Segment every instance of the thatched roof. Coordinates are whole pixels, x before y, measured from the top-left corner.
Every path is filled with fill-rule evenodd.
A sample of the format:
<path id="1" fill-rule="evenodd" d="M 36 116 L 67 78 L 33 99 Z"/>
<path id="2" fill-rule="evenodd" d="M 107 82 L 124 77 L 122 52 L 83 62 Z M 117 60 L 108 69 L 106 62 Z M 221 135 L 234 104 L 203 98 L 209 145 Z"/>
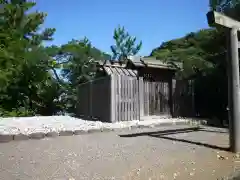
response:
<path id="1" fill-rule="evenodd" d="M 104 61 L 99 61 L 98 64 L 100 65 L 101 69 L 102 70 L 103 70 L 109 75 L 114 75 L 112 74 L 121 75 L 125 75 L 135 77 L 137 76 L 137 71 L 135 70 L 130 69 L 126 68 L 126 64 L 121 64 L 117 62 L 113 63 L 115 62 L 106 61 L 102 62 Z"/>
<path id="2" fill-rule="evenodd" d="M 174 63 L 174 65 L 169 63 L 167 63 L 162 60 L 157 59 L 154 57 L 143 57 L 131 56 L 133 57 L 129 57 L 129 61 L 135 65 L 137 67 L 144 67 L 144 66 L 152 68 L 167 69 L 176 70 L 177 68 L 181 68 L 182 65 L 179 63 Z"/>
<path id="3" fill-rule="evenodd" d="M 162 69 L 177 70 L 177 68 L 181 68 L 181 64 L 174 64 L 164 63 L 164 62 L 153 57 L 145 57 L 133 56 L 129 56 L 127 60 L 127 63 L 120 63 L 116 61 L 104 60 L 106 61 L 97 61 L 98 65 L 99 67 L 100 65 L 101 70 L 104 70 L 107 74 L 111 75 L 112 74 L 124 75 L 133 76 L 137 76 L 137 71 L 128 68 L 128 63 L 132 63 L 135 67 L 140 67 L 155 68 Z"/>

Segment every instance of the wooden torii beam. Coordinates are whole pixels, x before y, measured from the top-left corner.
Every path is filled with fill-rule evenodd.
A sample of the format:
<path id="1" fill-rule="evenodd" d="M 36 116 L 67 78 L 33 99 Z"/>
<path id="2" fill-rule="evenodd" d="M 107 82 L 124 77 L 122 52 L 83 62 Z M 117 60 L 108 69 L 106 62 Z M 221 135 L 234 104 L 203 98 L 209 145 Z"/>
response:
<path id="1" fill-rule="evenodd" d="M 238 31 L 240 31 L 240 22 L 229 17 L 224 15 L 221 13 L 215 11 L 211 11 L 207 13 L 207 17 L 209 26 L 214 27 L 219 27 L 217 26 L 225 27 L 226 29 L 228 40 L 227 39 L 228 45 L 227 43 L 228 59 L 228 95 L 229 117 L 229 132 L 230 146 L 230 150 L 237 153 L 240 152 L 240 96 L 239 87 L 240 89 L 239 83 L 240 85 L 239 78 L 239 56 L 238 49 L 240 46 L 238 40 Z"/>

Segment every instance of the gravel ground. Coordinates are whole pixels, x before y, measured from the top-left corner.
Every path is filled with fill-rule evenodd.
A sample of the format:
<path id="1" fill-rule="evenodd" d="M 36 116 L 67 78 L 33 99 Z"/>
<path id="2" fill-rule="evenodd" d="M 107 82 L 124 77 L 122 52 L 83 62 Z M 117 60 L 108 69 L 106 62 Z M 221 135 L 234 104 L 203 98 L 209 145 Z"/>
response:
<path id="1" fill-rule="evenodd" d="M 36 116 L 32 117 L 8 118 L 0 118 L 0 134 L 7 134 L 5 135 L 12 134 L 10 135 L 20 134 L 29 135 L 33 133 L 39 133 L 39 132 L 43 133 L 56 132 L 58 133 L 64 131 L 72 131 L 81 130 L 86 131 L 96 129 L 111 129 L 128 128 L 134 126 L 152 126 L 164 123 L 186 122 L 190 119 L 170 118 L 163 118 L 155 117 L 157 118 L 152 117 L 144 121 L 137 121 L 139 120 L 131 121 L 124 121 L 116 123 L 105 123 L 98 121 L 86 121 L 81 119 L 75 118 L 68 116 Z"/>
<path id="2" fill-rule="evenodd" d="M 116 132 L 108 132 L 89 134 L 77 136 L 60 136 L 56 138 L 46 138 L 41 140 L 15 141 L 0 144 L 0 179 L 7 180 L 33 180 L 31 179 L 48 180 L 52 179 L 61 180 L 71 179 L 80 180 L 106 180 L 111 179 L 122 180 L 158 180 L 162 179 L 171 180 L 176 179 L 185 180 L 189 179 L 200 180 L 206 179 L 213 180 L 230 175 L 234 172 L 239 170 L 238 157 L 224 150 L 228 147 L 228 134 L 226 130 L 211 128 L 206 128 L 200 131 L 195 131 L 185 130 L 190 126 L 177 126 L 165 127 L 129 130 L 123 130 Z"/>

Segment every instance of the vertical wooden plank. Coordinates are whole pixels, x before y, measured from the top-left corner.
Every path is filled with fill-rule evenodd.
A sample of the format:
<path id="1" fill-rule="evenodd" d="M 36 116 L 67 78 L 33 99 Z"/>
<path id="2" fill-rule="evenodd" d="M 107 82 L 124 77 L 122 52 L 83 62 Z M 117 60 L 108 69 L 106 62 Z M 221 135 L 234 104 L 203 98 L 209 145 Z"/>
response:
<path id="1" fill-rule="evenodd" d="M 146 93 L 146 83 L 144 80 L 144 116 L 148 115 L 147 114 L 147 107 L 146 98 L 147 100 Z"/>
<path id="2" fill-rule="evenodd" d="M 168 80 L 168 84 L 169 94 L 168 93 L 169 99 L 169 110 L 170 112 L 169 113 L 170 117 L 173 117 L 173 100 L 172 89 L 173 91 L 172 86 L 172 78 Z"/>
<path id="3" fill-rule="evenodd" d="M 125 92 L 124 91 L 125 89 L 123 76 L 120 76 L 121 80 L 122 93 L 121 91 L 122 94 L 121 99 L 121 121 L 125 121 L 124 111 L 125 105 L 124 103 L 125 99 Z"/>
<path id="4" fill-rule="evenodd" d="M 161 82 L 157 82 L 156 87 L 156 94 L 157 98 L 156 101 L 156 107 L 157 115 L 160 115 L 160 105 L 161 91 L 160 90 Z"/>
<path id="5" fill-rule="evenodd" d="M 128 76 L 125 76 L 126 82 L 126 120 L 129 121 L 129 88 L 128 84 L 129 80 Z"/>
<path id="6" fill-rule="evenodd" d="M 153 107 L 154 104 L 153 102 L 154 94 L 153 88 L 154 90 L 153 86 L 154 84 L 153 83 L 155 82 L 149 82 L 150 86 L 150 94 L 149 92 L 150 99 L 149 104 L 150 102 L 150 110 L 149 111 L 150 115 L 153 115 L 154 105 Z"/>
<path id="7" fill-rule="evenodd" d="M 154 93 L 153 92 L 153 82 L 149 82 L 150 91 L 149 95 L 150 101 L 149 99 L 150 106 L 150 110 L 149 111 L 150 115 L 153 115 L 153 97 Z"/>
<path id="8" fill-rule="evenodd" d="M 139 96 L 140 100 L 139 98 L 140 107 L 139 112 L 140 110 L 139 114 L 140 112 L 140 117 L 144 116 L 144 89 L 143 78 L 141 77 L 139 77 Z"/>
<path id="9" fill-rule="evenodd" d="M 129 79 L 128 76 L 125 76 L 125 86 L 126 84 L 125 89 L 125 93 L 126 91 L 125 96 L 125 107 L 126 113 L 125 111 L 126 117 L 126 121 L 129 121 L 129 94 L 128 96 L 129 92 L 129 90 L 128 86 L 129 88 L 128 83 Z"/>
<path id="10" fill-rule="evenodd" d="M 163 101 L 164 99 L 164 107 L 163 114 L 166 114 L 167 113 L 167 109 L 166 98 L 166 84 L 167 83 L 163 82 L 164 94 L 163 99 L 164 97 Z"/>
<path id="11" fill-rule="evenodd" d="M 120 105 L 119 118 L 120 118 L 119 121 L 123 121 L 123 109 L 122 111 L 123 107 L 123 89 L 122 78 L 119 74 L 119 78 L 120 92 Z"/>
<path id="12" fill-rule="evenodd" d="M 176 116 L 176 106 L 177 98 L 176 83 L 177 83 L 175 78 L 174 80 L 173 78 L 172 83 L 172 96 L 173 106 L 172 104 L 173 112 L 174 116 Z"/>
<path id="13" fill-rule="evenodd" d="M 161 84 L 162 83 L 158 82 L 158 111 L 159 113 L 158 114 L 160 115 L 161 101 Z"/>
<path id="14" fill-rule="evenodd" d="M 153 111 L 152 115 L 155 115 L 155 109 L 156 111 L 155 102 L 155 96 L 156 98 L 155 89 L 155 82 L 152 82 L 152 109 L 153 107 L 152 113 Z"/>
<path id="15" fill-rule="evenodd" d="M 156 91 L 157 95 L 157 103 L 156 101 L 157 107 L 157 112 L 159 116 L 161 111 L 160 110 L 160 103 L 161 93 L 160 88 L 161 82 L 158 82 L 157 85 L 157 90 L 156 88 L 157 93 Z"/>
<path id="16" fill-rule="evenodd" d="M 115 112 L 116 116 L 116 122 L 120 121 L 119 120 L 118 115 L 119 117 L 119 90 L 118 77 L 119 76 L 115 75 L 115 81 L 116 93 L 115 98 L 116 96 L 116 114 Z"/>
<path id="17" fill-rule="evenodd" d="M 125 81 L 124 76 L 121 76 L 121 80 L 122 90 L 122 117 L 123 119 L 121 120 L 125 121 L 126 120 L 125 115 L 125 83 L 124 79 Z"/>
<path id="18" fill-rule="evenodd" d="M 134 83 L 134 120 L 137 120 L 137 98 L 138 96 L 137 91 L 138 93 L 137 84 L 137 80 L 135 77 L 134 81 L 133 85 Z"/>
<path id="19" fill-rule="evenodd" d="M 153 86 L 154 90 L 154 100 L 153 98 L 154 104 L 154 114 L 155 116 L 158 112 L 157 107 L 157 102 L 156 104 L 157 100 L 157 88 L 156 90 L 157 86 L 157 82 L 154 82 L 154 88 Z"/>
<path id="20" fill-rule="evenodd" d="M 148 86 L 149 90 L 148 88 L 149 92 L 148 94 L 149 100 L 149 115 L 153 115 L 151 114 L 152 112 L 152 83 L 150 82 L 148 82 Z"/>
<path id="21" fill-rule="evenodd" d="M 145 109 L 145 116 L 148 116 L 149 114 L 148 107 L 149 109 L 148 98 L 149 100 L 148 93 L 148 83 L 149 82 L 145 81 L 144 86 L 145 86 L 144 90 L 145 90 L 144 94 L 145 102 L 144 101 Z"/>
<path id="22" fill-rule="evenodd" d="M 143 94 L 144 106 L 143 104 L 144 108 L 144 117 L 146 113 L 146 99 L 145 94 L 146 90 L 145 86 L 146 84 L 144 80 L 143 82 Z"/>
<path id="23" fill-rule="evenodd" d="M 139 80 L 135 79 L 136 93 L 136 99 L 135 103 L 136 109 L 136 115 L 135 119 L 138 120 L 139 118 L 139 88 L 138 81 Z"/>
<path id="24" fill-rule="evenodd" d="M 170 100 L 171 102 L 170 95 L 170 87 L 169 89 L 170 85 L 167 81 L 166 84 L 167 88 L 166 86 L 167 95 L 166 93 L 167 103 L 168 111 L 168 115 L 170 115 L 171 110 L 170 105 L 171 107 L 170 102 L 171 104 Z"/>
<path id="25" fill-rule="evenodd" d="M 126 121 L 125 112 L 126 112 L 125 107 L 126 98 L 125 95 L 125 81 L 124 76 L 121 76 L 122 81 L 123 93 L 122 99 L 123 101 L 122 102 L 123 106 L 122 111 L 123 117 L 123 121 Z"/>
<path id="26" fill-rule="evenodd" d="M 150 85 L 148 81 L 147 83 L 147 111 L 148 115 L 147 113 L 148 117 L 150 114 Z"/>
<path id="27" fill-rule="evenodd" d="M 151 86 L 150 82 L 147 82 L 147 89 L 148 95 L 147 93 L 148 99 L 147 98 L 148 104 L 148 117 L 150 114 L 150 99 L 151 101 L 150 96 L 151 92 L 151 88 L 150 84 Z"/>
<path id="28" fill-rule="evenodd" d="M 119 91 L 117 77 L 115 74 L 115 84 L 116 92 L 115 97 L 116 103 L 115 114 L 116 122 L 118 122 L 118 97 Z"/>
<path id="29" fill-rule="evenodd" d="M 147 98 L 148 102 L 148 115 L 150 115 L 150 95 L 151 91 L 150 82 L 147 82 L 147 90 L 148 94 L 147 92 L 148 100 Z"/>
<path id="30" fill-rule="evenodd" d="M 138 115 L 137 119 L 140 120 L 140 118 L 141 114 L 140 116 L 141 111 L 140 108 L 141 108 L 141 104 L 140 100 L 141 102 L 140 98 L 141 100 L 140 95 L 141 97 L 140 93 L 141 95 L 140 82 L 138 78 L 137 80 L 138 94 L 137 99 L 138 97 L 137 101 L 138 111 Z"/>
<path id="31" fill-rule="evenodd" d="M 116 83 L 115 79 L 116 79 L 114 75 L 111 75 L 110 81 L 111 87 L 111 91 L 110 89 L 111 95 L 111 105 L 110 112 L 111 122 L 116 122 L 116 87 L 115 83 Z"/>
<path id="32" fill-rule="evenodd" d="M 166 100 L 167 106 L 167 110 L 168 116 L 170 112 L 169 99 L 169 83 L 166 82 L 166 96 L 167 102 Z"/>
<path id="33" fill-rule="evenodd" d="M 160 115 L 160 100 L 161 94 L 159 93 L 161 93 L 159 89 L 160 89 L 160 82 L 158 82 L 157 85 L 157 107 L 158 115 Z"/>
<path id="34" fill-rule="evenodd" d="M 138 101 L 138 92 L 137 79 L 134 80 L 135 92 L 135 100 L 134 104 L 135 108 L 135 120 L 137 120 L 137 109 L 138 103 L 137 105 Z"/>
<path id="35" fill-rule="evenodd" d="M 121 104 L 122 106 L 121 102 L 122 90 L 121 81 L 120 77 L 122 77 L 118 75 L 117 77 L 118 79 L 119 92 L 118 101 L 119 102 L 118 105 L 118 121 L 120 121 L 122 120 L 121 117 L 122 119 L 121 114 Z"/>
<path id="36" fill-rule="evenodd" d="M 131 78 L 129 75 L 128 82 L 128 119 L 130 122 L 131 118 L 131 99 L 132 101 L 131 96 Z"/>
<path id="37" fill-rule="evenodd" d="M 128 93 L 129 92 L 128 85 L 128 76 L 125 76 L 125 93 L 126 91 L 125 96 L 125 106 L 126 112 L 125 113 L 126 117 L 126 121 L 130 120 L 128 118 L 128 107 L 129 109 L 128 104 L 129 100 Z"/>
<path id="38" fill-rule="evenodd" d="M 116 79 L 117 77 L 117 81 L 118 95 L 118 99 L 117 97 L 118 101 L 118 106 L 117 113 L 118 111 L 117 118 L 118 116 L 118 121 L 121 121 L 121 86 L 119 77 L 117 74 Z"/>
<path id="39" fill-rule="evenodd" d="M 134 120 L 134 78 L 132 78 L 131 81 L 131 100 L 132 98 L 131 103 L 131 119 Z"/>
<path id="40" fill-rule="evenodd" d="M 133 95 L 132 90 L 132 79 L 134 78 L 130 77 L 129 82 L 129 101 L 130 99 L 129 106 L 129 117 L 131 121 L 132 119 L 132 99 L 133 101 L 132 93 Z"/>
<path id="41" fill-rule="evenodd" d="M 131 119 L 131 84 L 130 86 L 131 81 L 131 77 L 129 77 L 128 80 L 128 121 L 132 120 Z"/>
<path id="42" fill-rule="evenodd" d="M 169 100 L 169 83 L 166 82 L 166 93 L 167 91 L 166 95 L 167 101 L 168 115 L 169 115 L 170 111 L 170 107 L 169 104 L 170 106 L 169 102 L 170 98 Z"/>
<path id="43" fill-rule="evenodd" d="M 126 121 L 126 81 L 125 76 L 121 76 L 123 85 L 123 115 L 124 119 L 122 120 Z"/>
<path id="44" fill-rule="evenodd" d="M 132 111 L 131 107 L 132 103 L 132 88 L 131 87 L 132 77 L 129 77 L 128 85 L 129 89 L 129 119 L 131 122 L 132 118 Z"/>
<path id="45" fill-rule="evenodd" d="M 134 95 L 135 97 L 134 88 L 134 78 L 132 78 L 131 84 L 132 92 L 131 90 L 132 94 L 132 102 L 131 106 L 132 116 L 132 120 L 134 120 Z"/>
<path id="46" fill-rule="evenodd" d="M 134 114 L 133 109 L 134 95 L 133 90 L 134 92 L 133 85 L 133 79 L 135 78 L 132 77 L 130 82 L 131 92 L 131 107 L 130 105 L 131 109 L 131 120 L 135 119 L 133 117 L 133 112 Z"/>
<path id="47" fill-rule="evenodd" d="M 156 109 L 157 111 L 156 106 L 156 102 L 155 104 L 156 100 L 156 82 L 153 82 L 152 86 L 153 92 L 153 101 L 152 99 L 153 103 L 152 101 L 153 107 L 153 115 L 156 115 Z"/>
<path id="48" fill-rule="evenodd" d="M 150 94 L 149 92 L 150 102 L 149 100 L 150 104 L 150 115 L 153 115 L 153 108 L 154 110 L 153 105 L 153 98 L 154 94 L 153 89 L 153 82 L 149 82 L 150 86 Z"/>
<path id="49" fill-rule="evenodd" d="M 164 84 L 165 83 L 161 82 L 161 95 L 162 93 L 161 100 L 161 112 L 160 110 L 161 114 L 164 112 L 165 105 L 164 98 L 164 90 L 165 92 L 164 88 Z"/>
<path id="50" fill-rule="evenodd" d="M 160 104 L 161 102 L 160 106 L 161 105 L 160 109 L 160 113 L 161 115 L 163 111 L 164 113 L 164 85 L 162 81 L 160 84 L 161 97 L 160 101 L 161 100 Z"/>
<path id="51" fill-rule="evenodd" d="M 162 83 L 160 82 L 158 82 L 157 85 L 157 94 L 158 98 L 157 102 L 158 106 L 157 104 L 157 109 L 158 115 L 161 115 L 161 100 L 162 94 L 161 87 Z"/>
<path id="52" fill-rule="evenodd" d="M 162 82 L 163 92 L 163 97 L 162 95 L 163 99 L 162 97 L 163 105 L 163 109 L 161 113 L 164 114 L 166 113 L 166 101 L 165 103 L 166 98 L 165 100 L 166 96 L 165 98 L 166 90 L 165 82 Z"/>
<path id="53" fill-rule="evenodd" d="M 135 115 L 134 119 L 137 120 L 137 101 L 138 99 L 137 100 L 138 96 L 137 92 L 138 94 L 137 83 L 137 78 L 135 78 L 134 80 L 134 84 L 135 92 L 134 90 L 135 95 L 133 96 L 135 96 L 134 101 L 134 117 Z"/>
<path id="54" fill-rule="evenodd" d="M 125 83 L 124 81 L 125 85 L 125 120 L 128 121 L 128 82 L 127 82 L 128 80 L 128 76 L 124 76 Z"/>
<path id="55" fill-rule="evenodd" d="M 114 75 L 113 79 L 114 77 L 114 93 L 113 91 L 114 95 L 113 93 L 114 99 L 114 107 L 115 105 L 114 109 L 115 113 L 114 112 L 115 118 L 115 122 L 119 121 L 118 120 L 117 115 L 118 117 L 118 112 L 117 107 L 118 101 L 117 97 L 118 99 L 117 95 L 118 91 L 117 93 L 118 89 L 118 88 L 117 84 L 118 86 L 117 81 L 117 75 Z"/>
<path id="56" fill-rule="evenodd" d="M 115 75 L 115 81 L 116 93 L 115 97 L 116 95 L 116 122 L 120 121 L 119 120 L 118 115 L 119 117 L 119 88 L 118 77 L 119 76 Z"/>
<path id="57" fill-rule="evenodd" d="M 146 89 L 145 94 L 146 100 L 145 98 L 146 103 L 145 101 L 146 107 L 146 116 L 149 116 L 149 84 L 146 80 L 145 85 L 145 91 Z"/>

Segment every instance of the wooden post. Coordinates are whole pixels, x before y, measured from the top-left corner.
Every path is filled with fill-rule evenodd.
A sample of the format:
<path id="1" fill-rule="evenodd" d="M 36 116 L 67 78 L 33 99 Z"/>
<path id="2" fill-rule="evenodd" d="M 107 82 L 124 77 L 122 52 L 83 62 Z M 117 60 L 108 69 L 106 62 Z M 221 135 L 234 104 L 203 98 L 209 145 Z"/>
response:
<path id="1" fill-rule="evenodd" d="M 144 93 L 143 88 L 144 90 L 143 78 L 141 77 L 139 77 L 139 109 L 140 113 L 139 111 L 140 115 L 140 120 L 144 115 Z"/>
<path id="2" fill-rule="evenodd" d="M 168 82 L 169 86 L 169 102 L 170 114 L 172 118 L 174 116 L 173 109 L 173 85 L 172 80 L 173 82 L 172 77 L 171 75 L 171 80 L 170 78 Z"/>
<path id="3" fill-rule="evenodd" d="M 229 132 L 230 146 L 230 150 L 233 152 L 240 152 L 240 105 L 239 82 L 239 56 L 238 49 L 239 47 L 238 36 L 237 34 L 240 29 L 240 22 L 237 21 L 220 13 L 213 11 L 212 11 L 207 14 L 208 22 L 210 26 L 222 26 L 226 28 L 228 28 L 228 43 L 227 47 L 228 51 L 228 89 L 229 123 Z"/>
<path id="4" fill-rule="evenodd" d="M 240 105 L 239 84 L 239 63 L 238 46 L 238 42 L 237 29 L 234 28 L 230 30 L 230 47 L 231 56 L 229 66 L 230 64 L 230 73 L 232 73 L 228 75 L 232 78 L 229 78 L 231 87 L 233 88 L 230 88 L 230 105 L 230 110 L 229 115 L 230 113 L 229 129 L 230 137 L 229 135 L 230 141 L 230 150 L 233 152 L 240 152 Z"/>
<path id="5" fill-rule="evenodd" d="M 111 122 L 115 122 L 117 121 L 116 116 L 116 106 L 117 108 L 116 101 L 116 77 L 115 75 L 111 75 L 110 82 L 110 89 L 111 87 L 110 92 L 111 92 L 110 97 L 110 103 L 111 101 L 110 110 L 110 116 Z"/>

